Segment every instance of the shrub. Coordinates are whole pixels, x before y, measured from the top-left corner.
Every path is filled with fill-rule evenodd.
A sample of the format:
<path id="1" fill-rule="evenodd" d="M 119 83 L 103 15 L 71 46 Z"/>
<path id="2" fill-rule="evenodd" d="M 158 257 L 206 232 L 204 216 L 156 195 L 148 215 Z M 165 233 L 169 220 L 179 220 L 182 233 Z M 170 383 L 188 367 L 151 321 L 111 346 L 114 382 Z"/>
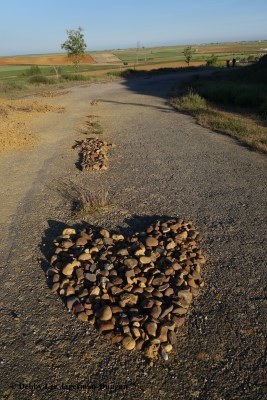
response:
<path id="1" fill-rule="evenodd" d="M 23 90 L 24 86 L 15 82 L 6 82 L 4 83 L 0 86 L 0 90 L 2 90 L 6 93 L 12 91 L 19 90 Z"/>
<path id="2" fill-rule="evenodd" d="M 41 75 L 42 73 L 41 69 L 36 65 L 34 65 L 32 66 L 23 73 L 24 76 L 32 76 Z"/>
<path id="3" fill-rule="evenodd" d="M 209 66 L 214 66 L 218 65 L 218 57 L 213 54 L 206 60 L 206 65 Z"/>
<path id="4" fill-rule="evenodd" d="M 80 74 L 65 74 L 61 75 L 61 78 L 65 79 L 63 80 L 72 81 L 87 81 L 91 80 L 91 77 L 89 76 L 84 75 Z"/>
<path id="5" fill-rule="evenodd" d="M 119 77 L 124 76 L 124 71 L 119 71 L 119 70 L 117 71 L 110 71 L 105 74 L 108 76 L 115 76 Z"/>
<path id="6" fill-rule="evenodd" d="M 40 75 L 36 75 L 29 78 L 28 82 L 30 83 L 37 84 L 53 84 L 57 82 L 54 79 L 48 78 L 44 76 Z"/>
<path id="7" fill-rule="evenodd" d="M 73 202 L 73 208 L 77 215 L 81 217 L 85 217 L 87 215 L 92 213 L 106 211 L 109 205 L 108 200 L 108 192 L 102 189 L 101 188 L 95 191 L 91 191 L 86 188 L 82 187 L 76 187 L 77 198 Z"/>
<path id="8" fill-rule="evenodd" d="M 207 105 L 206 100 L 202 98 L 199 94 L 195 93 L 191 90 L 189 90 L 189 92 L 183 96 L 173 100 L 173 104 L 179 109 L 183 111 L 198 111 L 202 109 L 206 109 Z"/>

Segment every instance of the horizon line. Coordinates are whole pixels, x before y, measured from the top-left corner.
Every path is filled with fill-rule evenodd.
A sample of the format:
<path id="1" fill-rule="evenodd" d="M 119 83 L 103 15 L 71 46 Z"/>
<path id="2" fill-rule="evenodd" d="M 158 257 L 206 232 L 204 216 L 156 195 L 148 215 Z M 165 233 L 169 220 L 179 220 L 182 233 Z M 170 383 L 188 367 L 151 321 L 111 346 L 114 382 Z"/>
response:
<path id="1" fill-rule="evenodd" d="M 245 43 L 266 42 L 267 40 L 267 39 L 258 39 L 254 40 L 250 40 L 228 41 L 230 40 L 224 41 L 209 42 L 195 43 L 191 43 L 172 45 L 167 45 L 149 46 L 147 47 L 143 46 L 140 48 L 149 49 L 157 48 L 170 47 L 175 47 L 194 46 L 215 45 L 219 44 L 236 43 Z M 53 55 L 59 54 L 61 55 L 66 54 L 66 52 L 62 52 L 58 52 L 36 53 L 26 53 L 22 54 L 6 55 L 0 55 L 0 58 L 5 57 L 11 57 L 28 56 Z M 84 53 L 100 52 L 111 51 L 118 51 L 133 50 L 137 48 L 138 47 L 123 47 L 121 48 L 109 48 L 102 50 L 88 50 Z"/>

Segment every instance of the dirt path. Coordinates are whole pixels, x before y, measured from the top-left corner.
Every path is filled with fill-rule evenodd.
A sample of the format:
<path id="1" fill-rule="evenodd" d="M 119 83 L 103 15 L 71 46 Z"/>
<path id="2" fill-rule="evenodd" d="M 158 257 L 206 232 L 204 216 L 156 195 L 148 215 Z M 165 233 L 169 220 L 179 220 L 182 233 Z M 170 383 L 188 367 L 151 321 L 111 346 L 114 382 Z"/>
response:
<path id="1" fill-rule="evenodd" d="M 1 289 L 0 296 L 1 318 L 1 348 L 0 363 L 1 399 L 27 400 L 32 399 L 117 399 L 226 400 L 264 400 L 264 370 L 264 322 L 266 317 L 264 287 L 265 270 L 264 235 L 266 184 L 266 158 L 239 145 L 230 138 L 216 134 L 196 125 L 192 118 L 173 111 L 166 103 L 166 95 L 176 79 L 172 76 L 147 79 L 138 78 L 123 82 L 72 88 L 68 95 L 53 99 L 51 103 L 66 107 L 68 112 L 58 115 L 49 114 L 36 122 L 36 132 L 43 137 L 38 148 L 0 156 L 1 186 Z M 113 346 L 92 329 L 69 314 L 60 299 L 51 294 L 46 284 L 43 269 L 48 268 L 46 259 L 51 253 L 51 240 L 67 225 L 80 223 L 71 213 L 71 199 L 64 189 L 72 183 L 85 185 L 92 190 L 102 187 L 107 190 L 112 204 L 108 212 L 92 215 L 88 222 L 110 228 L 120 227 L 123 231 L 140 230 L 157 215 L 180 215 L 194 220 L 205 237 L 204 247 L 209 256 L 206 272 L 206 286 L 201 297 L 194 304 L 184 329 L 179 335 L 176 351 L 169 362 L 160 361 L 152 369 L 138 352 L 128 353 Z M 76 168 L 77 154 L 70 146 L 82 135 L 77 130 L 89 114 L 99 116 L 105 131 L 104 137 L 118 145 L 111 156 L 110 169 L 104 173 L 82 173 Z M 125 385 L 120 388 L 102 388 L 98 385 Z M 86 390 L 68 385 L 88 385 L 92 388 Z M 91 105 L 91 99 L 100 99 L 97 105 Z"/>

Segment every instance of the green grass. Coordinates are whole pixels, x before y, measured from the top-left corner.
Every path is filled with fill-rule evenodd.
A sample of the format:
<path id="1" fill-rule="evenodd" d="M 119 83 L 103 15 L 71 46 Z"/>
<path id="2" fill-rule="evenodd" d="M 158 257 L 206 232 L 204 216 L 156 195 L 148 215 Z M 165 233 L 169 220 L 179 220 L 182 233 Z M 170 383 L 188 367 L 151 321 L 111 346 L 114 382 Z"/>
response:
<path id="1" fill-rule="evenodd" d="M 88 122 L 86 122 L 85 127 L 82 128 L 81 132 L 87 135 L 88 134 L 100 135 L 103 134 L 103 128 L 98 121 L 93 121 L 92 117 L 91 119 L 90 117 Z"/>
<path id="2" fill-rule="evenodd" d="M 226 134 L 237 139 L 241 142 L 252 148 L 263 152 L 267 152 L 267 128 L 261 125 L 258 121 L 247 118 L 241 115 L 234 115 L 228 112 L 222 111 L 213 106 L 197 93 L 194 93 L 192 90 L 188 93 L 172 99 L 171 104 L 180 111 L 188 113 L 196 118 L 196 120 L 200 125 L 211 129 L 218 132 Z"/>
<path id="3" fill-rule="evenodd" d="M 257 56 L 262 53 L 261 48 L 267 48 L 267 41 L 259 43 L 257 42 L 241 43 L 227 43 L 199 45 L 191 45 L 195 51 L 192 61 L 204 61 L 211 56 L 216 49 L 215 55 L 219 57 L 218 58 L 219 61 L 225 61 L 226 58 L 246 58 L 250 55 Z M 137 61 L 137 57 L 139 62 L 149 61 L 156 62 L 160 62 L 164 60 L 171 61 L 184 61 L 183 49 L 187 46 L 167 46 L 169 47 L 148 48 L 130 49 L 117 51 L 113 51 L 113 54 L 117 56 L 123 62 L 133 63 Z M 227 48 L 227 51 L 216 52 L 219 45 L 223 48 Z"/>
<path id="4" fill-rule="evenodd" d="M 198 94 L 205 99 L 228 108 L 231 107 L 238 109 L 242 109 L 253 113 L 259 115 L 263 118 L 267 118 L 267 54 L 257 63 L 248 67 L 238 68 L 232 70 L 218 71 L 211 76 L 196 80 L 192 80 L 188 83 L 186 85 L 191 87 Z"/>

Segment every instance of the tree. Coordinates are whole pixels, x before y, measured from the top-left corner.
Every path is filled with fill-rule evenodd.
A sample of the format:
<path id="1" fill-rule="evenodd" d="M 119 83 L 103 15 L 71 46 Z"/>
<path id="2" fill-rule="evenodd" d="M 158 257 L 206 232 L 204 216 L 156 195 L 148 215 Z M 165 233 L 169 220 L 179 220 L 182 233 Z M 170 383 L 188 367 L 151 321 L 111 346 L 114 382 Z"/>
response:
<path id="1" fill-rule="evenodd" d="M 206 60 L 206 65 L 209 66 L 214 66 L 218 65 L 218 57 L 213 54 Z"/>
<path id="2" fill-rule="evenodd" d="M 185 48 L 183 52 L 184 56 L 185 56 L 185 60 L 188 65 L 188 67 L 193 56 L 194 51 L 191 46 L 189 46 Z"/>
<path id="3" fill-rule="evenodd" d="M 66 30 L 68 38 L 62 45 L 61 43 L 61 48 L 67 51 L 67 55 L 71 58 L 76 70 L 78 69 L 78 66 L 80 62 L 84 56 L 85 50 L 87 46 L 84 40 L 84 37 L 83 30 L 80 26 L 77 30 Z"/>

